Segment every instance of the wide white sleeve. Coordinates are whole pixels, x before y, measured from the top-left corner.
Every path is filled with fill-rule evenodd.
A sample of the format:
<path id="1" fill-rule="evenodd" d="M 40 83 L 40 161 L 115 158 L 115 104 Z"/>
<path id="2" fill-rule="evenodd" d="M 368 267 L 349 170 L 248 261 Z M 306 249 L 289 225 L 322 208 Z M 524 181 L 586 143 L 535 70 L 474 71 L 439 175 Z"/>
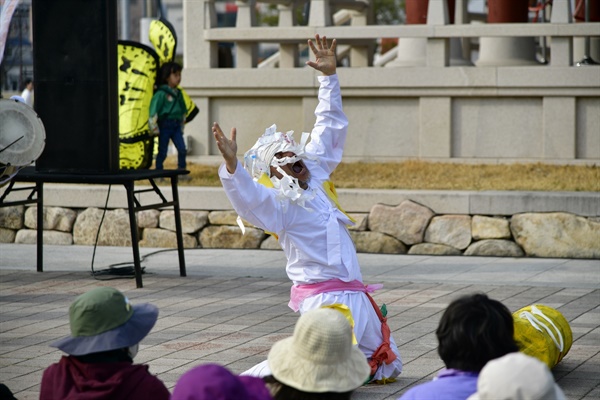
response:
<path id="1" fill-rule="evenodd" d="M 227 196 L 238 215 L 247 221 L 264 230 L 275 233 L 281 232 L 283 227 L 281 215 L 281 207 L 278 200 L 275 197 L 275 192 L 271 189 L 265 187 L 255 182 L 243 167 L 238 161 L 235 172 L 231 175 L 223 163 L 219 169 L 219 176 Z"/>
<path id="2" fill-rule="evenodd" d="M 315 111 L 316 121 L 313 129 L 311 133 L 311 139 L 306 147 L 306 151 L 318 157 L 320 161 L 320 165 L 328 174 L 332 173 L 341 161 L 347 133 L 348 125 L 348 120 L 342 109 L 342 100 L 338 77 L 336 74 L 329 76 L 319 76 L 320 87 L 318 96 L 319 102 Z"/>

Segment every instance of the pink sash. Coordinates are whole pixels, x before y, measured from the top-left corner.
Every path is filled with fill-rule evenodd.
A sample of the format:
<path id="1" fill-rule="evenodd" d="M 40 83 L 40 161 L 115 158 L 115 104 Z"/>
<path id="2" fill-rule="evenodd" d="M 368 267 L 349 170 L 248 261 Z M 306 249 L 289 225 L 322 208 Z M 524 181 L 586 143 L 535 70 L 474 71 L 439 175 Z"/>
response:
<path id="1" fill-rule="evenodd" d="M 353 291 L 362 292 L 366 294 L 374 309 L 381 323 L 382 343 L 369 358 L 369 364 L 371 368 L 371 376 L 374 376 L 378 368 L 383 364 L 391 364 L 397 357 L 390 347 L 390 338 L 391 334 L 390 329 L 387 323 L 387 318 L 382 315 L 381 311 L 373 299 L 369 294 L 383 287 L 383 284 L 377 284 L 365 285 L 361 281 L 355 280 L 348 283 L 336 278 L 314 284 L 296 285 L 292 285 L 289 306 L 291 309 L 297 312 L 301 303 L 307 298 L 317 294 L 335 291 Z"/>
<path id="2" fill-rule="evenodd" d="M 290 301 L 288 305 L 293 311 L 298 312 L 301 303 L 307 298 L 318 294 L 335 291 L 356 291 L 366 293 L 371 293 L 382 288 L 383 284 L 378 284 L 364 285 L 363 282 L 356 280 L 350 282 L 346 282 L 336 278 L 314 284 L 294 285 L 291 288 Z"/>

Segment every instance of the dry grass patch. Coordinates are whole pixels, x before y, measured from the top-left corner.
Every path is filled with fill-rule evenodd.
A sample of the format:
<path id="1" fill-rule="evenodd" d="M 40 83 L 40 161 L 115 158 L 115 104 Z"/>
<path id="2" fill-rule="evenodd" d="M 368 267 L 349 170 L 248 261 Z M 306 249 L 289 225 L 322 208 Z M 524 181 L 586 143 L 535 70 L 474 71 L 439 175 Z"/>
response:
<path id="1" fill-rule="evenodd" d="M 412 189 L 429 190 L 523 190 L 546 191 L 600 191 L 600 166 L 551 165 L 538 163 L 530 164 L 510 164 L 504 165 L 441 163 L 435 163 L 419 161 L 407 161 L 399 163 L 364 163 L 342 164 L 336 170 L 332 178 L 338 187 L 353 188 Z"/>
<path id="2" fill-rule="evenodd" d="M 600 165 L 555 165 L 538 163 L 497 165 L 479 164 L 435 163 L 414 160 L 395 163 L 341 163 L 331 178 L 338 188 L 402 189 L 419 190 L 473 190 L 477 191 L 490 190 L 561 191 L 600 191 Z M 217 171 L 218 167 L 214 165 L 193 164 L 188 162 L 192 179 L 181 184 L 189 186 L 221 186 Z M 170 157 L 165 164 L 165 168 L 176 168 L 174 158 Z"/>

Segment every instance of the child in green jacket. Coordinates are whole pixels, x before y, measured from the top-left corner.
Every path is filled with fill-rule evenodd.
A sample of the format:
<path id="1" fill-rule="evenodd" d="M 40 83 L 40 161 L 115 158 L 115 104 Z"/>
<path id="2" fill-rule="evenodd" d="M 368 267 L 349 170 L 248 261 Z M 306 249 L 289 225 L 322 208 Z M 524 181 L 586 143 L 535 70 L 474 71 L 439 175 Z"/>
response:
<path id="1" fill-rule="evenodd" d="M 178 88 L 181 81 L 181 76 L 182 66 L 174 62 L 167 62 L 161 66 L 159 73 L 159 81 L 160 86 L 152 98 L 150 106 L 150 129 L 155 132 L 158 131 L 159 145 L 156 160 L 155 169 L 162 170 L 164 161 L 167 155 L 169 140 L 172 140 L 178 152 L 178 169 L 186 169 L 186 148 L 183 136 L 183 127 L 185 120 L 187 109 L 180 90 Z"/>

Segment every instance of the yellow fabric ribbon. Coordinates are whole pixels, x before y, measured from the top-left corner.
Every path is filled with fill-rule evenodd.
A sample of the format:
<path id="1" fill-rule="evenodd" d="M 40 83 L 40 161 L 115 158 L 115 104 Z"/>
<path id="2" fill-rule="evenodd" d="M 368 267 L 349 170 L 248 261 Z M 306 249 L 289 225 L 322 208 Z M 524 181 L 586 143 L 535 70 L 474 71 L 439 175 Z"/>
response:
<path id="1" fill-rule="evenodd" d="M 356 220 L 346 213 L 340 205 L 338 200 L 338 196 L 334 185 L 333 182 L 329 181 L 324 181 L 323 186 L 324 190 L 328 197 L 333 201 L 337 208 L 349 218 L 352 222 L 356 223 Z"/>
<path id="2" fill-rule="evenodd" d="M 262 185 L 268 188 L 273 188 L 274 186 L 268 175 L 265 173 L 263 173 L 260 177 L 257 182 Z"/>
<path id="3" fill-rule="evenodd" d="M 356 338 L 354 334 L 354 327 L 355 325 L 353 317 L 350 308 L 346 305 L 338 303 L 333 303 L 335 304 L 321 306 L 321 308 L 328 308 L 333 309 L 343 314 L 344 316 L 348 321 L 352 329 L 352 342 L 355 346 L 358 343 Z"/>

